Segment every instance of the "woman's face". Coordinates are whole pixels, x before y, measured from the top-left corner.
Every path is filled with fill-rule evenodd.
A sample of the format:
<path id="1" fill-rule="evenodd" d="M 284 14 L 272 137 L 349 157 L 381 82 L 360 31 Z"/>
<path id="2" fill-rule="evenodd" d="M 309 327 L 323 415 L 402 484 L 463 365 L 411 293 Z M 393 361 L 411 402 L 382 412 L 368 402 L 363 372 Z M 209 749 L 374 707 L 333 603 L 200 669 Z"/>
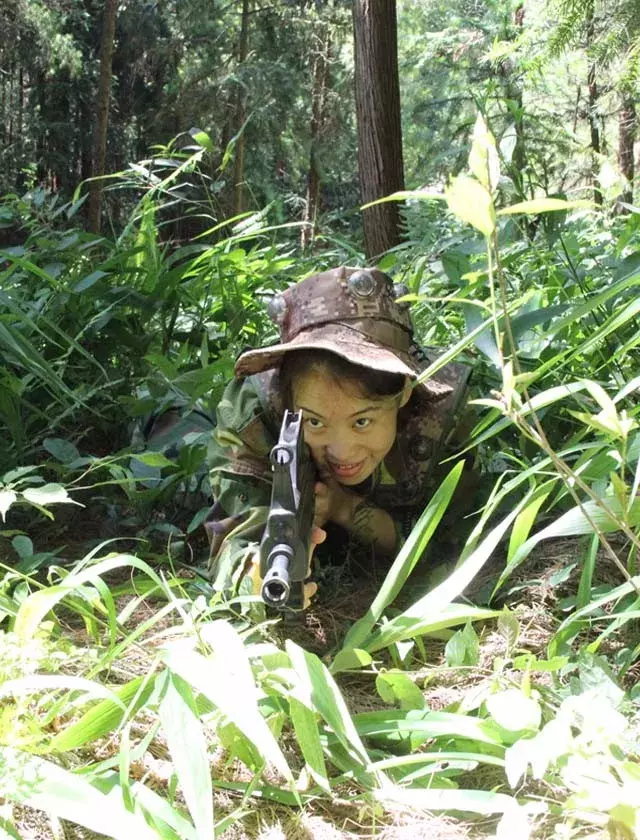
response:
<path id="1" fill-rule="evenodd" d="M 362 395 L 353 383 L 338 384 L 323 369 L 312 369 L 293 380 L 292 395 L 295 410 L 303 412 L 304 437 L 322 477 L 331 476 L 344 486 L 356 485 L 368 478 L 389 452 L 396 438 L 398 410 L 410 399 L 410 385 L 408 381 L 401 395 L 373 399 Z"/>

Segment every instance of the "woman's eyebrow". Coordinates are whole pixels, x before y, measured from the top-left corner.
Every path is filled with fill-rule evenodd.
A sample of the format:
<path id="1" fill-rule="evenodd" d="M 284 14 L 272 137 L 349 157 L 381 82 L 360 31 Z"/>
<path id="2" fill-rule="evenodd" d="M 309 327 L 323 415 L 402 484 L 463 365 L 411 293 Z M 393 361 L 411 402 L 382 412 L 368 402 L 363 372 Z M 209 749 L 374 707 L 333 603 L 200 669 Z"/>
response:
<path id="1" fill-rule="evenodd" d="M 383 410 L 384 407 L 379 405 L 371 405 L 349 415 L 349 419 L 360 415 Z M 297 409 L 310 414 L 322 420 L 325 419 L 323 415 L 318 412 L 300 404 Z"/>

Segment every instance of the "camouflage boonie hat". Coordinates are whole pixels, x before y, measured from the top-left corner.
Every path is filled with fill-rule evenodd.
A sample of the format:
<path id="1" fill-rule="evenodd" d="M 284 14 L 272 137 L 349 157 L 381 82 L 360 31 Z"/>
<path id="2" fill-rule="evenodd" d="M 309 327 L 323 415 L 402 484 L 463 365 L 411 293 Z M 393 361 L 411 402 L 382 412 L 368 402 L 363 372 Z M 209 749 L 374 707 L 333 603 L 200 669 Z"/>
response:
<path id="1" fill-rule="evenodd" d="M 342 267 L 314 275 L 292 286 L 271 300 L 268 313 L 280 329 L 280 344 L 244 352 L 236 362 L 235 372 L 238 377 L 245 377 L 279 365 L 285 353 L 295 350 L 319 349 L 332 352 L 355 364 L 376 370 L 404 375 L 414 379 L 421 373 L 423 353 L 414 341 L 412 323 L 407 309 L 396 302 L 396 293 L 391 279 L 380 270 Z M 430 380 L 421 384 L 431 398 L 442 398 L 454 389 L 442 381 Z"/>

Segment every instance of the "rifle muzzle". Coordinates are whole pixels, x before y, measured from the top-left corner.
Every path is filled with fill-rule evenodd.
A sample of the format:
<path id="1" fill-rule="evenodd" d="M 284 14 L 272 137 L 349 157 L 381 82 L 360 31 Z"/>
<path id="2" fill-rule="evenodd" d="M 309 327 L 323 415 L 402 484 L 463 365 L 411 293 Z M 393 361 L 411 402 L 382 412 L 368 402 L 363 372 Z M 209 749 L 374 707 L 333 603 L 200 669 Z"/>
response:
<path id="1" fill-rule="evenodd" d="M 273 550 L 269 562 L 269 570 L 263 580 L 261 594 L 263 601 L 268 605 L 279 608 L 284 607 L 289 598 L 290 590 L 289 567 L 292 557 L 288 546 L 276 546 Z"/>

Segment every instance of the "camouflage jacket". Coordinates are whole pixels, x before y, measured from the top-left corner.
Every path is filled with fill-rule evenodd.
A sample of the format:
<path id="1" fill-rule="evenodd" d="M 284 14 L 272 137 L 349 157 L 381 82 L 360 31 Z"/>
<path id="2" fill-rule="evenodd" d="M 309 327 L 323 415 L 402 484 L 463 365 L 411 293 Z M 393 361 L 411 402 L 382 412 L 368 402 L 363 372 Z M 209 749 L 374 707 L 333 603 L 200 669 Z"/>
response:
<path id="1" fill-rule="evenodd" d="M 279 391 L 277 370 L 269 370 L 241 380 L 234 380 L 229 383 L 217 408 L 217 424 L 209 447 L 210 477 L 214 501 L 205 524 L 211 545 L 210 573 L 216 589 L 229 589 L 239 582 L 247 555 L 254 550 L 262 535 L 271 497 L 271 472 L 268 455 L 277 440 L 284 410 Z M 437 468 L 444 455 L 447 441 L 455 427 L 456 414 L 464 398 L 469 372 L 465 365 L 451 364 L 444 367 L 434 378 L 447 386 L 438 397 L 429 396 L 423 389 L 415 389 L 411 398 L 398 415 L 398 433 L 392 449 L 370 479 L 352 489 L 391 514 L 401 538 L 405 538 L 422 512 L 439 478 Z"/>

